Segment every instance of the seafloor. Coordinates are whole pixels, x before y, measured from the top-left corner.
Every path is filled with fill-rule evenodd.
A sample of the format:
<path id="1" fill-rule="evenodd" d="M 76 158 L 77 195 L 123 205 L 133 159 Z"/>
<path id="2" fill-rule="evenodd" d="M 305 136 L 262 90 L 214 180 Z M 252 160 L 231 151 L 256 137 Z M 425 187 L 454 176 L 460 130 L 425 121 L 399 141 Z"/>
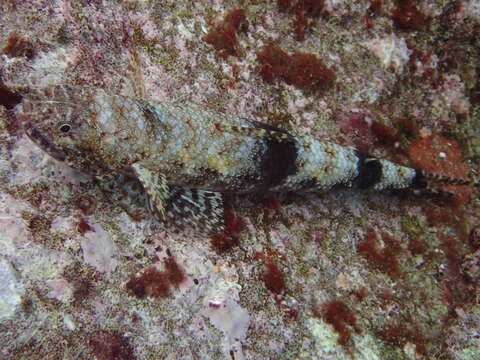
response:
<path id="1" fill-rule="evenodd" d="M 252 118 L 303 135 L 308 134 L 426 170 L 457 177 L 480 177 L 480 2 L 476 0 L 378 0 L 366 1 L 334 0 L 220 1 L 151 0 L 121 1 L 4 0 L 0 2 L 0 228 L 0 359 L 480 359 L 480 314 L 478 283 L 480 276 L 480 223 L 478 191 L 459 187 L 449 187 L 450 197 L 423 194 L 334 190 L 318 194 L 261 194 L 233 197 L 230 230 L 234 237 L 211 238 L 167 231 L 155 225 L 143 206 L 130 202 L 121 186 L 109 192 L 88 174 L 80 174 L 46 155 L 23 135 L 15 118 L 15 107 L 32 86 L 67 84 L 125 94 L 142 87 L 149 100 L 163 102 L 192 102 L 213 110 Z"/>

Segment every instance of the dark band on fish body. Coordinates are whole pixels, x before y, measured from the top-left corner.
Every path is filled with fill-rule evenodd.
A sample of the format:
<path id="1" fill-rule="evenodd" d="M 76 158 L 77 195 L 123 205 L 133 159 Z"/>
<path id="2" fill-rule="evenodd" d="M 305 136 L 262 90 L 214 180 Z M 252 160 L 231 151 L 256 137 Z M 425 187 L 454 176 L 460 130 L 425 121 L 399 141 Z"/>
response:
<path id="1" fill-rule="evenodd" d="M 264 143 L 265 149 L 261 156 L 259 167 L 261 178 L 261 184 L 266 187 L 269 188 L 279 184 L 289 176 L 295 174 L 297 170 L 296 162 L 298 154 L 298 150 L 294 141 L 281 141 L 271 138 L 273 139 L 263 139 Z"/>
<path id="2" fill-rule="evenodd" d="M 427 181 L 423 171 L 416 169 L 415 170 L 415 175 L 413 179 L 412 180 L 411 187 L 415 189 L 423 189 L 427 188 Z"/>
<path id="3" fill-rule="evenodd" d="M 356 154 L 358 158 L 357 167 L 358 172 L 356 177 L 353 179 L 352 183 L 356 186 L 361 189 L 366 189 L 374 187 L 377 183 L 381 181 L 383 172 L 382 165 L 379 160 L 367 154 L 364 154 L 357 151 Z"/>

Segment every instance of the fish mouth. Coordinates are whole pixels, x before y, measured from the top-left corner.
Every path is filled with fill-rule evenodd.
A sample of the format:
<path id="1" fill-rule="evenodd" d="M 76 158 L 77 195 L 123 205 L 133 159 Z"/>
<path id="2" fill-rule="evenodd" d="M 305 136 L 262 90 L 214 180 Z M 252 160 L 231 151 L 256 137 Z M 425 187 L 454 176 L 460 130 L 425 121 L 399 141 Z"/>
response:
<path id="1" fill-rule="evenodd" d="M 25 130 L 28 137 L 41 148 L 50 155 L 57 160 L 61 161 L 65 161 L 67 158 L 67 153 L 55 145 L 55 144 L 48 140 L 48 138 L 40 131 L 36 128 L 32 126 L 26 126 Z"/>

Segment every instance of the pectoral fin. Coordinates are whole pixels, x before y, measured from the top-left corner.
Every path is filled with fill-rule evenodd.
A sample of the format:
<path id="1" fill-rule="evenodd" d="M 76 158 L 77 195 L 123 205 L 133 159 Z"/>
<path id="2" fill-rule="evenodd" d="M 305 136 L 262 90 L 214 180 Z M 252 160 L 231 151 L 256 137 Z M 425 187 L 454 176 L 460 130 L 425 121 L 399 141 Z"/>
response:
<path id="1" fill-rule="evenodd" d="M 166 210 L 167 200 L 170 195 L 170 188 L 166 181 L 166 177 L 162 173 L 153 172 L 146 168 L 138 164 L 133 164 L 132 167 L 136 175 L 142 184 L 148 196 L 148 203 L 150 208 L 160 221 L 166 221 Z"/>
<path id="2" fill-rule="evenodd" d="M 171 192 L 167 201 L 166 214 L 168 222 L 174 224 L 178 228 L 190 228 L 198 233 L 211 234 L 224 231 L 225 227 L 223 195 L 221 193 L 196 189 L 185 188 L 178 186 L 171 186 Z"/>
<path id="3" fill-rule="evenodd" d="M 223 197 L 221 193 L 197 189 L 192 189 L 174 185 L 167 184 L 166 177 L 162 174 L 153 172 L 146 168 L 138 164 L 134 164 L 132 167 L 136 175 L 142 184 L 148 196 L 148 204 L 156 219 L 169 225 L 173 225 L 178 229 L 190 228 L 197 232 L 208 234 L 220 232 L 224 231 L 225 226 Z"/>

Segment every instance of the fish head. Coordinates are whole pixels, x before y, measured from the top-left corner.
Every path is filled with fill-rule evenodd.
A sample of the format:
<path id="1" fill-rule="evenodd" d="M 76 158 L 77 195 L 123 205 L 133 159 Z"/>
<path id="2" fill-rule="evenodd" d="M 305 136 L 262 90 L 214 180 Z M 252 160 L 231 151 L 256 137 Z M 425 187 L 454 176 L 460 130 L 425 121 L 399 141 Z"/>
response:
<path id="1" fill-rule="evenodd" d="M 110 170 L 101 155 L 101 148 L 94 122 L 95 115 L 89 105 L 90 101 L 88 95 L 80 90 L 70 86 L 57 85 L 42 89 L 33 89 L 24 95 L 22 103 L 16 108 L 16 117 L 27 136 L 43 150 L 57 160 L 65 162 L 70 166 L 84 172 L 97 174 Z"/>

